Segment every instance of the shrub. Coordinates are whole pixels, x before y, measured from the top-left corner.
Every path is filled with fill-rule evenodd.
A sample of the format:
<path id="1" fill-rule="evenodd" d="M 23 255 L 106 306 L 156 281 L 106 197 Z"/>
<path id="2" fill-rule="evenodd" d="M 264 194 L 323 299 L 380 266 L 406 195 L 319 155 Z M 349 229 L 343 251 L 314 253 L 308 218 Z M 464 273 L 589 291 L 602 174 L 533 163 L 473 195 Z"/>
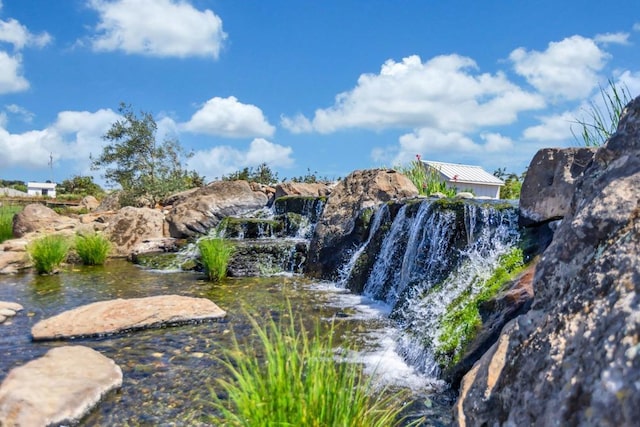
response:
<path id="1" fill-rule="evenodd" d="M 100 265 L 104 264 L 109 252 L 111 246 L 109 240 L 103 235 L 94 233 L 85 235 L 80 234 L 76 235 L 74 243 L 75 249 L 83 264 L 88 265 Z"/>
<path id="2" fill-rule="evenodd" d="M 198 248 L 200 252 L 202 262 L 208 277 L 212 281 L 218 281 L 226 276 L 227 269 L 230 258 L 233 252 L 233 246 L 228 242 L 223 239 L 217 238 L 213 238 L 211 239 L 201 239 L 198 243 Z"/>
<path id="3" fill-rule="evenodd" d="M 296 321 L 289 307 L 289 319 L 276 324 L 272 318 L 262 326 L 254 319 L 250 319 L 259 341 L 257 348 L 261 355 L 254 348 L 241 348 L 236 339 L 234 348 L 227 351 L 222 363 L 232 375 L 232 380 L 218 379 L 218 383 L 227 395 L 228 400 L 223 400 L 213 393 L 214 407 L 221 414 L 222 420 L 212 419 L 215 424 L 230 426 L 331 426 L 372 427 L 400 425 L 399 414 L 402 410 L 402 393 L 384 395 L 384 390 L 374 391 L 371 380 L 365 379 L 359 364 L 335 361 L 333 350 L 333 327 L 325 337 L 317 326 L 311 339 L 299 321 L 300 332 L 296 332 Z"/>
<path id="4" fill-rule="evenodd" d="M 420 195 L 426 195 L 428 196 L 438 192 L 444 194 L 448 197 L 454 197 L 456 194 L 456 189 L 447 186 L 446 182 L 441 177 L 438 171 L 437 171 L 432 168 L 426 168 L 421 161 L 419 155 L 416 155 L 416 160 L 412 161 L 408 166 L 398 166 L 394 168 L 396 170 L 409 178 L 418 190 Z"/>
<path id="5" fill-rule="evenodd" d="M 28 252 L 34 263 L 34 267 L 39 274 L 48 274 L 54 272 L 57 267 L 65 260 L 69 249 L 69 245 L 67 241 L 63 236 L 55 235 L 50 235 L 39 239 L 31 243 L 28 248 Z"/>
<path id="6" fill-rule="evenodd" d="M 15 214 L 19 212 L 22 208 L 18 206 L 8 205 L 10 206 L 0 206 L 0 243 L 13 238 L 13 218 Z"/>

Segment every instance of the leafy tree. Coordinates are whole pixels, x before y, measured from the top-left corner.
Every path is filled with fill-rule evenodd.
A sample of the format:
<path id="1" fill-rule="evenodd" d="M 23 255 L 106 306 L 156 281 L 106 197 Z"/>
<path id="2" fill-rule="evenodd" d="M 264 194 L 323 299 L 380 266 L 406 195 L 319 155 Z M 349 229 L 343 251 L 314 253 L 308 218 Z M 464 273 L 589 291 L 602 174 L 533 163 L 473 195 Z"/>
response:
<path id="1" fill-rule="evenodd" d="M 90 196 L 99 197 L 104 194 L 104 190 L 97 184 L 93 182 L 93 177 L 89 176 L 82 176 L 76 175 L 71 178 L 64 180 L 57 187 L 57 193 L 62 194 L 71 194 L 83 196 L 92 195 Z"/>
<path id="2" fill-rule="evenodd" d="M 256 168 L 246 167 L 221 178 L 226 181 L 241 180 L 245 180 L 251 182 L 255 182 L 267 185 L 277 183 L 278 181 L 278 174 L 272 171 L 270 167 L 266 163 L 262 163 Z"/>
<path id="3" fill-rule="evenodd" d="M 503 199 L 519 199 L 521 190 L 522 184 L 526 175 L 526 171 L 521 174 L 520 176 L 514 173 L 508 173 L 505 168 L 499 168 L 493 172 L 493 175 L 503 180 L 505 184 L 500 191 L 500 197 Z"/>
<path id="4" fill-rule="evenodd" d="M 12 188 L 13 189 L 20 191 L 27 192 L 27 186 L 24 181 L 12 180 L 0 180 L 0 187 Z"/>
<path id="5" fill-rule="evenodd" d="M 296 183 L 326 183 L 332 181 L 328 177 L 324 176 L 324 177 L 319 176 L 317 171 L 312 172 L 310 168 L 307 168 L 307 172 L 305 175 L 291 178 L 290 181 Z"/>
<path id="6" fill-rule="evenodd" d="M 182 160 L 190 158 L 193 154 L 187 154 L 176 139 L 168 139 L 160 143 L 156 140 L 157 125 L 151 113 L 141 111 L 139 116 L 135 114 L 130 106 L 121 103 L 119 109 L 122 119 L 114 123 L 103 137 L 108 143 L 98 158 L 92 158 L 92 169 L 105 169 L 104 176 L 109 183 L 120 185 L 123 191 L 120 202 L 124 205 L 138 204 L 140 200 L 146 200 L 153 206 L 169 194 L 186 189 L 195 182 L 200 183 L 205 179 L 194 172 L 183 169 Z"/>

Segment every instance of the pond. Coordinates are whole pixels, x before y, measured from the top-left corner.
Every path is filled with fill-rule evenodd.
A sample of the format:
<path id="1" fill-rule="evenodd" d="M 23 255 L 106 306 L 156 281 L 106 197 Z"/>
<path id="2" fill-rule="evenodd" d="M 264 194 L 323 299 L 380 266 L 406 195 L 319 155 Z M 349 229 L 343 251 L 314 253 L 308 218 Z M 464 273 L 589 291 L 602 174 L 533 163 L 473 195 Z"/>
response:
<path id="1" fill-rule="evenodd" d="M 10 370 L 44 354 L 51 348 L 70 344 L 62 341 L 46 342 L 31 342 L 30 328 L 40 320 L 81 305 L 101 300 L 171 294 L 209 298 L 229 313 L 226 320 L 135 332 L 111 337 L 73 340 L 73 344 L 87 345 L 114 360 L 122 369 L 124 377 L 122 388 L 109 394 L 80 424 L 88 426 L 185 426 L 216 425 L 215 414 L 211 406 L 211 393 L 216 393 L 216 378 L 228 376 L 218 360 L 223 350 L 231 348 L 234 335 L 242 342 L 251 342 L 252 330 L 248 316 L 263 318 L 288 316 L 288 306 L 311 327 L 318 321 L 325 325 L 335 324 L 338 342 L 356 349 L 355 359 L 374 375 L 381 386 L 410 388 L 413 399 L 408 406 L 411 417 L 426 416 L 425 425 L 446 425 L 450 423 L 451 392 L 437 379 L 420 376 L 393 352 L 394 341 L 397 331 L 387 318 L 388 310 L 384 306 L 336 287 L 331 283 L 313 281 L 297 274 L 257 278 L 229 278 L 218 284 L 206 282 L 201 274 L 190 272 L 161 272 L 143 268 L 121 260 L 112 260 L 104 267 L 70 267 L 53 276 L 39 276 L 29 273 L 11 276 L 0 276 L 0 300 L 17 302 L 24 306 L 24 310 L 0 328 L 0 381 L 4 379 Z"/>

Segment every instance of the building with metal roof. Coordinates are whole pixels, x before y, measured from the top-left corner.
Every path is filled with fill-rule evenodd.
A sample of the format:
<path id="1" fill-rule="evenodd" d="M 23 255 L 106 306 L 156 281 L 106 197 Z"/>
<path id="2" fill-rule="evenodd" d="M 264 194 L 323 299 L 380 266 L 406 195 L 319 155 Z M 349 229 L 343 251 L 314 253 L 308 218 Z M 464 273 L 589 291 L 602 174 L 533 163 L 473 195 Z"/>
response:
<path id="1" fill-rule="evenodd" d="M 479 166 L 449 163 L 421 160 L 425 168 L 437 171 L 450 188 L 454 188 L 459 192 L 472 192 L 477 198 L 483 198 L 500 199 L 500 187 L 504 186 L 504 181 L 487 172 Z"/>

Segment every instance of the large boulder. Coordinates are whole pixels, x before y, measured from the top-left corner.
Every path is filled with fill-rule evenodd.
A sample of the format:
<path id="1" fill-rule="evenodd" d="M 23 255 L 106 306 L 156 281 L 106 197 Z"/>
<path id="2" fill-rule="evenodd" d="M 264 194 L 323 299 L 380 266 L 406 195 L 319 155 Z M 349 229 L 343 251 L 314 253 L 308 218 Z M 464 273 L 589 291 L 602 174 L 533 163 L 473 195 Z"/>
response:
<path id="1" fill-rule="evenodd" d="M 410 198 L 418 196 L 418 191 L 413 183 L 405 176 L 393 170 L 381 169 L 355 171 L 337 184 L 333 190 L 325 206 L 321 217 L 316 227 L 310 244 L 308 261 L 305 267 L 305 272 L 313 277 L 331 279 L 335 280 L 338 276 L 338 268 L 346 263 L 354 247 L 363 243 L 366 239 L 366 232 L 371 215 L 371 210 L 383 203 L 395 200 Z"/>
<path id="2" fill-rule="evenodd" d="M 20 212 L 15 215 L 13 219 L 13 233 L 15 237 L 22 237 L 29 233 L 39 231 L 37 232 L 48 233 L 74 229 L 78 224 L 78 220 L 76 219 L 60 215 L 53 210 L 42 204 L 36 203 L 28 205 Z"/>
<path id="3" fill-rule="evenodd" d="M 104 229 L 113 245 L 111 254 L 115 256 L 129 256 L 135 252 L 144 252 L 137 248 L 152 239 L 160 239 L 164 237 L 164 215 L 160 211 L 149 208 L 124 207 L 112 215 L 108 217 L 108 224 Z"/>
<path id="4" fill-rule="evenodd" d="M 640 415 L 640 256 L 639 198 L 637 192 L 640 187 L 640 98 L 636 98 L 625 109 L 616 134 L 596 152 L 591 166 L 586 169 L 573 194 L 570 207 L 538 265 L 534 278 L 535 297 L 530 311 L 506 324 L 499 339 L 463 379 L 455 414 L 458 425 L 592 425 L 625 426 L 637 425 Z"/>
<path id="5" fill-rule="evenodd" d="M 596 148 L 546 148 L 538 151 L 530 163 L 521 191 L 520 200 L 520 224 L 526 226 L 533 225 L 563 218 L 569 213 L 571 200 L 574 193 L 577 180 L 581 178 L 585 169 L 591 164 Z"/>
<path id="6" fill-rule="evenodd" d="M 331 185 L 324 183 L 309 183 L 287 182 L 278 184 L 275 187 L 275 200 L 281 197 L 290 196 L 319 197 L 327 197 L 331 192 Z"/>
<path id="7" fill-rule="evenodd" d="M 174 295 L 162 295 L 142 298 L 107 300 L 93 303 L 69 310 L 47 319 L 42 320 L 34 325 L 31 332 L 34 340 L 46 340 L 109 335 L 134 330 L 161 327 L 197 321 L 225 318 L 226 313 L 210 300 L 205 298 L 198 298 Z"/>
<path id="8" fill-rule="evenodd" d="M 81 346 L 66 346 L 49 350 L 44 356 L 15 369 L 11 370 L 0 386 L 0 426 L 40 426 L 76 424 L 85 415 L 111 390 L 122 386 L 122 370 L 110 359 L 87 347 Z"/>
<path id="9" fill-rule="evenodd" d="M 224 218 L 230 216 L 239 216 L 264 207 L 268 201 L 268 197 L 263 191 L 255 190 L 245 181 L 216 181 L 188 193 L 184 197 L 177 197 L 171 200 L 173 207 L 167 215 L 170 236 L 176 238 L 187 238 L 205 234 L 214 227 Z"/>

